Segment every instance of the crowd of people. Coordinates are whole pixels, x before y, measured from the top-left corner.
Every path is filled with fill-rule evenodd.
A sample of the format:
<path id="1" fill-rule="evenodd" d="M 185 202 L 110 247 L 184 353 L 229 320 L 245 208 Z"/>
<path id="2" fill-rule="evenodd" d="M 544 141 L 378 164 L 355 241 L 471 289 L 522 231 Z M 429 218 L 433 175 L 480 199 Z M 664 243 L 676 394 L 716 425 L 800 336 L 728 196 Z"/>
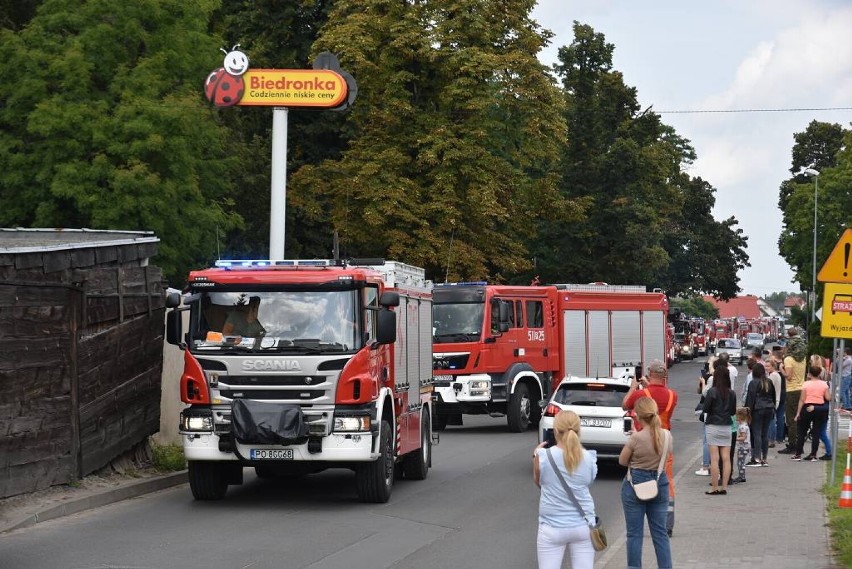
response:
<path id="1" fill-rule="evenodd" d="M 756 348 L 746 363 L 748 373 L 742 382 L 738 382 L 738 371 L 726 354 L 711 356 L 699 379 L 700 402 L 694 411 L 703 424 L 703 466 L 695 474 L 710 477 L 708 496 L 726 496 L 729 485 L 746 483 L 748 467 L 767 467 L 770 448 L 797 461 L 830 460 L 832 448 L 826 432 L 831 397 L 830 374 L 826 360 L 816 354 L 807 359 L 805 342 L 793 331 L 786 347 L 774 347 L 769 353 Z M 670 541 L 674 525 L 673 443 L 670 423 L 677 401 L 677 393 L 667 387 L 667 367 L 657 360 L 648 367 L 647 378 L 634 378 L 621 406 L 634 416 L 634 429 L 618 460 L 628 471 L 622 484 L 621 498 L 626 530 L 626 567 L 641 568 L 644 526 L 646 518 L 659 568 L 672 568 Z M 541 490 L 537 544 L 539 568 L 560 568 L 567 549 L 573 569 L 593 568 L 595 552 L 592 535 L 597 517 L 589 488 L 597 474 L 597 458 L 595 452 L 584 449 L 580 441 L 580 419 L 573 411 L 561 411 L 554 420 L 555 447 L 542 442 L 534 452 L 534 480 Z M 841 378 L 841 405 L 852 410 L 852 349 L 847 347 L 835 364 Z M 655 491 L 650 495 L 638 488 L 652 481 Z M 803 457 L 807 438 L 810 442 L 810 453 Z M 825 445 L 825 454 L 818 456 L 820 441 Z"/>

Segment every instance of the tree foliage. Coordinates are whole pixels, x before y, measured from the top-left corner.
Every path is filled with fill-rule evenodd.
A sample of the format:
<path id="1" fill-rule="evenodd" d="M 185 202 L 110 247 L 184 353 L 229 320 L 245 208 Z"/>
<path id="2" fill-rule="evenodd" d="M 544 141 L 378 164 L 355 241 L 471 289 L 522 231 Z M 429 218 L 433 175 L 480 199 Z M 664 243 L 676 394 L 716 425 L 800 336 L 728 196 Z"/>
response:
<path id="1" fill-rule="evenodd" d="M 670 298 L 670 303 L 672 307 L 680 308 L 681 312 L 686 315 L 696 317 L 707 319 L 715 319 L 719 317 L 719 310 L 711 303 L 698 296 L 690 296 L 688 297 L 676 297 Z"/>
<path id="2" fill-rule="evenodd" d="M 286 253 L 292 257 L 328 257 L 333 231 L 340 232 L 343 256 L 384 256 L 427 267 L 429 278 L 526 282 L 538 275 L 544 282 L 600 280 L 660 287 L 672 294 L 708 293 L 726 299 L 738 293 L 736 271 L 747 264 L 746 241 L 734 218 L 717 222 L 712 216 L 715 190 L 709 182 L 683 172 L 696 157 L 692 146 L 650 109 L 641 110 L 637 93 L 612 66 L 613 46 L 591 28 L 575 23 L 573 43 L 559 49 L 559 63 L 549 71 L 536 58 L 553 35 L 530 18 L 535 0 L 293 0 L 178 1 L 32 0 L 0 22 L 0 221 L 3 225 L 149 229 L 162 239 L 159 263 L 175 281 L 182 281 L 187 267 L 208 262 L 219 247 L 225 255 L 261 257 L 267 253 L 269 225 L 271 107 L 212 108 L 202 97 L 203 78 L 222 63 L 221 49 L 240 44 L 255 68 L 306 68 L 320 51 L 333 51 L 359 84 L 355 107 L 345 112 L 289 112 Z M 811 147 L 805 154 L 831 155 L 832 145 Z"/>
<path id="3" fill-rule="evenodd" d="M 234 180 L 229 177 L 230 133 L 216 122 L 199 97 L 200 78 L 213 67 L 216 44 L 206 30 L 214 1 L 147 0 L 119 4 L 107 1 L 47 0 L 21 32 L 0 31 L 0 98 L 0 223 L 6 225 L 151 230 L 161 239 L 159 263 L 170 275 L 183 274 L 194 259 L 215 252 L 215 227 L 229 228 L 238 225 L 239 217 L 229 211 Z"/>
<path id="4" fill-rule="evenodd" d="M 636 89 L 625 85 L 621 73 L 612 69 L 614 46 L 588 26 L 575 22 L 573 44 L 560 48 L 555 70 L 563 85 L 569 134 L 563 157 L 561 191 L 566 197 L 587 205 L 587 216 L 578 223 L 568 224 L 559 222 L 547 225 L 535 247 L 536 257 L 543 259 L 539 270 L 547 280 L 596 281 L 624 284 L 640 283 L 666 289 L 670 294 L 707 292 L 721 298 L 732 298 L 738 291 L 736 272 L 747 264 L 746 239 L 733 218 L 720 222 L 713 220 L 714 190 L 706 181 L 691 178 L 682 170 L 696 158 L 690 144 L 649 109 L 640 112 Z"/>

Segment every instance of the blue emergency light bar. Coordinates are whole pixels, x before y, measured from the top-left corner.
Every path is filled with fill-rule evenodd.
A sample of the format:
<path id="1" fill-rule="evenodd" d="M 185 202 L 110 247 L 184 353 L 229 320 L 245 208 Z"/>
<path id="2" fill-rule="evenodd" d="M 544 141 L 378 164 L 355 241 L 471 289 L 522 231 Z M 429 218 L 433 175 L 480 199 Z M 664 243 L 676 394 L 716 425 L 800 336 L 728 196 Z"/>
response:
<path id="1" fill-rule="evenodd" d="M 215 267 L 228 269 L 237 268 L 276 267 L 321 267 L 334 266 L 335 262 L 325 259 L 314 259 L 310 260 L 216 260 Z"/>
<path id="2" fill-rule="evenodd" d="M 446 283 L 439 283 L 433 286 L 437 287 L 448 286 L 448 287 L 461 286 L 484 286 L 488 284 L 486 281 L 478 281 L 474 282 L 468 282 Z"/>

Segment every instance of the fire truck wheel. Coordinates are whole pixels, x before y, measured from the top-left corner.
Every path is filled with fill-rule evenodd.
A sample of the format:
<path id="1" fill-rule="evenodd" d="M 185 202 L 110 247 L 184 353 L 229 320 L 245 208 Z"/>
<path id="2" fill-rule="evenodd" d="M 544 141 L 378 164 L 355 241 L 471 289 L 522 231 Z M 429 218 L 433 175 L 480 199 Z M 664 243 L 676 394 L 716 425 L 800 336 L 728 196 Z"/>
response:
<path id="1" fill-rule="evenodd" d="M 388 422 L 383 420 L 380 427 L 380 440 L 379 444 L 380 456 L 376 461 L 360 465 L 356 471 L 356 484 L 358 496 L 363 502 L 378 503 L 384 503 L 389 500 L 394 480 L 394 458 L 393 443 L 394 439 L 392 426 Z"/>
<path id="2" fill-rule="evenodd" d="M 511 397 L 508 404 L 507 417 L 508 425 L 511 432 L 525 432 L 529 426 L 531 414 L 532 403 L 527 386 L 523 383 L 518 383 L 515 388 L 515 392 Z"/>
<path id="3" fill-rule="evenodd" d="M 421 438 L 420 436 L 421 447 L 407 456 L 404 462 L 403 467 L 405 478 L 411 480 L 423 480 L 428 476 L 429 465 L 431 461 L 431 441 L 429 425 L 429 415 L 428 412 L 422 415 L 423 420 L 421 426 Z"/>
<path id="4" fill-rule="evenodd" d="M 441 415 L 435 414 L 433 417 L 433 427 L 435 431 L 444 431 L 446 428 L 448 423 L 448 419 L 447 415 Z"/>
<path id="5" fill-rule="evenodd" d="M 220 500 L 225 496 L 228 486 L 227 472 L 224 465 L 216 462 L 204 461 L 188 461 L 188 475 L 191 491 L 195 500 Z"/>

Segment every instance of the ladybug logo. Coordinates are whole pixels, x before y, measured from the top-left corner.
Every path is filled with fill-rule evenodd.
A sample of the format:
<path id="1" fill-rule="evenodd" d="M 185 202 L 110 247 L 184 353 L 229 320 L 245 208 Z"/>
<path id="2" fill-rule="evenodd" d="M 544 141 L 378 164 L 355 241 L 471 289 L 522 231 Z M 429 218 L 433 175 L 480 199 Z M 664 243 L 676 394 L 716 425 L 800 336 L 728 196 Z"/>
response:
<path id="1" fill-rule="evenodd" d="M 238 50 L 240 44 L 236 44 L 229 53 L 222 49 L 225 54 L 224 67 L 215 70 L 209 74 L 205 82 L 205 93 L 208 100 L 218 107 L 228 107 L 237 104 L 243 96 L 245 89 L 245 84 L 242 75 L 249 69 L 249 61 L 247 56 L 242 52 Z"/>

